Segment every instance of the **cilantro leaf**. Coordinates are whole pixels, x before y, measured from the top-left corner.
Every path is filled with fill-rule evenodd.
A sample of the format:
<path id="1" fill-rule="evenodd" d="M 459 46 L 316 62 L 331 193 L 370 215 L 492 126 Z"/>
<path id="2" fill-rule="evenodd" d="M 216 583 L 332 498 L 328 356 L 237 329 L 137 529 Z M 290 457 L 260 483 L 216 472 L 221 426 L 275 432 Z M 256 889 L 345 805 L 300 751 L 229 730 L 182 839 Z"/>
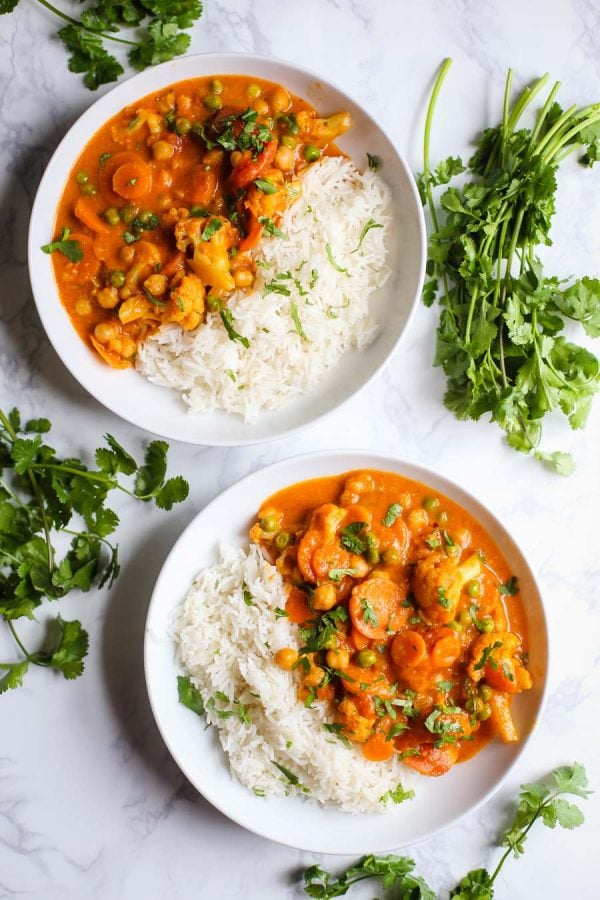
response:
<path id="1" fill-rule="evenodd" d="M 135 47 L 129 52 L 128 58 L 131 64 L 135 69 L 139 70 L 168 61 L 186 52 L 190 44 L 190 36 L 179 31 L 177 23 L 175 22 L 156 19 L 149 25 L 146 37 Z"/>
<path id="2" fill-rule="evenodd" d="M 308 340 L 307 336 L 304 331 L 300 320 L 298 311 L 296 303 L 292 301 L 290 305 L 290 315 L 294 324 L 295 331 L 300 337 L 304 341 Z"/>
<path id="3" fill-rule="evenodd" d="M 254 183 L 264 194 L 270 195 L 278 192 L 279 188 L 267 179 L 257 178 Z"/>
<path id="4" fill-rule="evenodd" d="M 236 331 L 232 312 L 228 308 L 220 310 L 219 314 L 229 338 L 232 341 L 241 343 L 247 350 L 250 346 L 250 340 Z"/>
<path id="5" fill-rule="evenodd" d="M 88 634 L 81 626 L 80 621 L 65 621 L 59 614 L 55 620 L 58 627 L 58 640 L 48 662 L 49 665 L 62 673 L 66 679 L 71 680 L 82 674 L 84 667 L 83 661 L 87 654 L 89 643 Z"/>
<path id="6" fill-rule="evenodd" d="M 393 887 L 395 891 L 394 896 L 402 900 L 436 900 L 436 895 L 423 879 L 412 874 L 415 864 L 411 858 L 392 855 L 382 856 L 367 855 L 361 858 L 357 864 L 348 868 L 337 877 L 316 865 L 309 867 L 304 873 L 304 891 L 310 897 L 328 900 L 345 895 L 353 884 L 372 878 L 380 879 L 385 890 Z"/>
<path id="7" fill-rule="evenodd" d="M 519 585 L 516 576 L 512 576 L 506 583 L 500 585 L 498 588 L 500 594 L 513 596 L 519 593 Z"/>
<path id="8" fill-rule="evenodd" d="M 359 240 L 357 246 L 350 252 L 355 253 L 359 251 L 369 231 L 376 229 L 383 228 L 382 224 L 378 223 L 373 219 L 369 219 L 363 227 L 360 233 Z"/>
<path id="9" fill-rule="evenodd" d="M 0 694 L 22 685 L 24 676 L 27 672 L 29 667 L 29 659 L 21 662 L 12 664 L 0 664 L 0 673 L 4 671 L 6 673 L 0 679 Z"/>
<path id="10" fill-rule="evenodd" d="M 104 47 L 101 37 L 75 24 L 69 24 L 58 31 L 58 36 L 71 54 L 68 63 L 69 70 L 75 73 L 84 73 L 84 84 L 91 90 L 96 90 L 100 85 L 116 81 L 125 71 L 116 58 L 108 53 Z"/>
<path id="11" fill-rule="evenodd" d="M 493 900 L 494 894 L 493 883 L 489 873 L 486 869 L 477 869 L 471 871 L 464 877 L 460 881 L 457 886 L 453 890 L 449 896 L 455 900 Z"/>
<path id="12" fill-rule="evenodd" d="M 395 502 L 389 506 L 382 520 L 383 524 L 387 527 L 391 527 L 403 512 L 403 508 L 400 503 Z"/>
<path id="13" fill-rule="evenodd" d="M 203 3 L 199 0 L 142 0 L 143 7 L 158 18 L 168 19 L 182 29 L 190 28 L 197 19 L 201 17 L 203 10 Z"/>
<path id="14" fill-rule="evenodd" d="M 181 476 L 177 476 L 167 480 L 164 485 L 155 496 L 155 503 L 160 508 L 168 511 L 172 509 L 174 504 L 184 501 L 187 497 L 189 493 L 189 483 Z"/>
<path id="15" fill-rule="evenodd" d="M 203 699 L 199 691 L 192 682 L 190 676 L 177 676 L 177 685 L 179 702 L 195 713 L 199 716 L 205 717 L 205 708 Z"/>
<path id="16" fill-rule="evenodd" d="M 415 794 L 414 790 L 405 790 L 400 782 L 395 789 L 389 790 L 380 797 L 378 801 L 386 805 L 389 801 L 395 804 L 399 804 L 407 800 L 414 798 Z"/>
<path id="17" fill-rule="evenodd" d="M 75 239 L 69 239 L 70 229 L 64 226 L 57 240 L 41 247 L 42 251 L 48 255 L 56 251 L 60 252 L 74 263 L 80 262 L 83 258 L 83 250 L 79 241 Z"/>
<path id="18" fill-rule="evenodd" d="M 258 216 L 258 222 L 263 225 L 263 227 L 266 233 L 284 240 L 289 240 L 288 236 L 278 228 L 270 217 L 264 216 Z"/>

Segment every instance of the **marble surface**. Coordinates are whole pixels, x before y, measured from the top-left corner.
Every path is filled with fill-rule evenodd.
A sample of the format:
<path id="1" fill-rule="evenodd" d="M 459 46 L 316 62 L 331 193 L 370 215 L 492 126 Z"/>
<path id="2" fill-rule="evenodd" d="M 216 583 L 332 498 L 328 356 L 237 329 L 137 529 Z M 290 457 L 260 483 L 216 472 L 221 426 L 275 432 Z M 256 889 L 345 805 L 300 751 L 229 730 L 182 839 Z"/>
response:
<path id="1" fill-rule="evenodd" d="M 231 824 L 194 792 L 170 759 L 152 719 L 145 693 L 142 663 L 143 625 L 150 592 L 164 556 L 181 530 L 213 495 L 259 466 L 305 450 L 345 447 L 392 450 L 427 463 L 469 487 L 506 522 L 536 570 L 545 596 L 552 635 L 549 703 L 536 737 L 497 798 L 437 838 L 411 849 L 420 870 L 442 896 L 468 868 L 497 861 L 494 841 L 518 785 L 574 758 L 586 762 L 593 787 L 600 788 L 599 652 L 598 557 L 595 525 L 599 478 L 600 402 L 584 433 L 574 434 L 557 421 L 548 430 L 548 445 L 574 448 L 578 471 L 565 481 L 507 449 L 492 425 L 457 422 L 442 406 L 442 375 L 431 367 L 435 315 L 421 307 L 409 333 L 386 372 L 348 407 L 298 437 L 265 446 L 229 450 L 172 446 L 172 468 L 189 476 L 192 498 L 169 515 L 120 502 L 123 572 L 113 590 L 63 601 L 63 616 L 80 616 L 92 637 L 85 677 L 71 684 L 40 670 L 28 675 L 26 686 L 0 698 L 0 896 L 45 900 L 79 898 L 282 898 L 301 897 L 296 874 L 319 858 L 268 843 Z M 596 0 L 346 0 L 207 0 L 205 17 L 193 30 L 192 50 L 243 50 L 274 55 L 316 68 L 369 107 L 418 169 L 424 101 L 435 69 L 446 54 L 456 60 L 441 101 L 433 142 L 433 155 L 467 151 L 465 139 L 486 121 L 497 120 L 505 69 L 512 64 L 518 85 L 546 70 L 564 82 L 563 103 L 589 103 L 600 97 L 600 17 Z M 25 250 L 29 209 L 44 166 L 63 133 L 94 98 L 66 68 L 63 48 L 54 40 L 55 20 L 33 0 L 22 0 L 16 12 L 0 20 L 0 396 L 2 407 L 18 402 L 29 415 L 46 414 L 55 422 L 54 444 L 77 453 L 95 447 L 98 436 L 108 430 L 139 450 L 146 436 L 108 413 L 84 392 L 63 367 L 44 336 L 30 295 Z M 587 802 L 587 822 L 577 833 L 536 831 L 522 860 L 507 864 L 496 897 L 598 897 L 600 812 L 597 798 Z M 598 274 L 600 203 L 598 173 L 577 171 L 573 164 L 562 175 L 554 246 L 545 254 L 557 272 Z M 0 630 L 0 659 L 13 650 Z M 336 870 L 347 860 L 318 859 Z M 374 888 L 352 896 L 373 897 Z"/>

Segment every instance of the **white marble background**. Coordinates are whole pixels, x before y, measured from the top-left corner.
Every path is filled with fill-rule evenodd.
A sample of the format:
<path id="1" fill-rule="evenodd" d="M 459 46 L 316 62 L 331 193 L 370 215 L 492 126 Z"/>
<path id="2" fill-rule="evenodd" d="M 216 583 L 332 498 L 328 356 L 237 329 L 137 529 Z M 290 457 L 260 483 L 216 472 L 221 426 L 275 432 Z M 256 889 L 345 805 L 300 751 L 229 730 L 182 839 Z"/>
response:
<path id="1" fill-rule="evenodd" d="M 578 465 L 576 475 L 564 481 L 506 448 L 496 430 L 484 423 L 459 424 L 442 406 L 442 375 L 431 367 L 435 314 L 421 308 L 403 345 L 383 376 L 343 411 L 300 436 L 268 446 L 227 450 L 173 446 L 172 466 L 191 480 L 191 499 L 169 515 L 120 503 L 123 573 L 112 591 L 65 600 L 63 615 L 80 617 L 92 635 L 86 676 L 72 684 L 40 670 L 28 675 L 26 686 L 0 698 L 0 896 L 45 900 L 79 898 L 233 898 L 300 898 L 296 874 L 318 858 L 269 843 L 241 830 L 212 809 L 187 783 L 167 754 L 149 711 L 142 671 L 143 622 L 152 585 L 165 555 L 181 529 L 217 492 L 257 467 L 301 451 L 345 446 L 392 450 L 420 460 L 465 484 L 506 521 L 535 567 L 545 595 L 553 637 L 550 701 L 538 734 L 506 786 L 492 802 L 434 840 L 412 849 L 419 870 L 442 895 L 472 866 L 494 863 L 499 854 L 492 846 L 518 785 L 574 758 L 586 763 L 593 786 L 600 790 L 599 645 L 597 518 L 599 473 L 600 400 L 584 433 L 574 435 L 561 425 L 552 428 L 551 445 L 574 448 Z M 597 0 L 244 0 L 207 0 L 205 16 L 193 31 L 192 50 L 243 50 L 271 54 L 315 68 L 367 105 L 418 168 L 424 103 L 434 70 L 447 54 L 455 59 L 435 124 L 434 156 L 467 150 L 466 141 L 484 122 L 497 122 L 505 68 L 514 66 L 517 85 L 547 71 L 564 82 L 563 105 L 600 99 L 600 9 Z M 0 19 L 0 387 L 2 407 L 18 402 L 28 414 L 46 414 L 55 422 L 54 444 L 75 454 L 92 448 L 107 429 L 139 450 L 145 436 L 99 407 L 68 374 L 44 336 L 30 296 L 25 249 L 29 209 L 44 166 L 63 133 L 94 98 L 66 68 L 63 48 L 54 40 L 55 20 L 33 0 L 22 0 L 16 13 Z M 575 833 L 538 831 L 531 836 L 524 859 L 507 865 L 497 891 L 497 898 L 598 897 L 600 812 L 597 799 L 589 799 L 586 825 Z M 579 171 L 574 163 L 562 175 L 554 246 L 546 254 L 556 272 L 600 275 L 600 173 Z M 0 660 L 13 650 L 0 632 Z M 338 870 L 347 861 L 328 857 L 323 864 Z M 372 898 L 373 888 L 352 895 Z"/>

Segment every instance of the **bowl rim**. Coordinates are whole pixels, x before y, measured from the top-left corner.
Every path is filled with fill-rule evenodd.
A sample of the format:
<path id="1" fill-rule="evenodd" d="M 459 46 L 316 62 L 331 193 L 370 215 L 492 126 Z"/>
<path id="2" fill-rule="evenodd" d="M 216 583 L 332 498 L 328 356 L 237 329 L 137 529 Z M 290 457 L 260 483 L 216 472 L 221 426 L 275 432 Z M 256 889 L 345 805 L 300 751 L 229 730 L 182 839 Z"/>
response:
<path id="1" fill-rule="evenodd" d="M 397 143 L 361 103 L 334 81 L 314 71 L 279 57 L 236 51 L 209 51 L 180 57 L 130 76 L 97 99 L 72 123 L 49 159 L 37 189 L 30 216 L 28 228 L 27 260 L 32 296 L 46 335 L 62 363 L 76 380 L 97 402 L 122 419 L 152 434 L 197 446 L 251 446 L 283 439 L 312 427 L 356 398 L 387 366 L 410 328 L 417 311 L 424 283 L 427 252 L 427 244 L 425 218 L 414 175 Z M 338 92 L 352 102 L 389 143 L 407 177 L 407 182 L 414 201 L 419 238 L 418 247 L 420 257 L 416 287 L 403 327 L 387 353 L 370 374 L 350 395 L 306 421 L 273 432 L 268 436 L 243 438 L 195 437 L 191 435 L 174 435 L 168 427 L 149 428 L 145 420 L 149 417 L 133 410 L 126 415 L 115 407 L 110 398 L 99 398 L 94 391 L 92 379 L 78 369 L 63 351 L 59 325 L 55 325 L 54 309 L 62 304 L 51 267 L 51 256 L 44 257 L 34 237 L 35 227 L 48 205 L 47 195 L 57 192 L 51 182 L 54 165 L 69 142 L 72 132 L 83 124 L 90 123 L 88 140 L 113 116 L 126 105 L 120 98 L 136 80 L 142 83 L 147 79 L 165 73 L 161 90 L 178 81 L 178 69 L 195 59 L 207 63 L 214 58 L 215 64 L 214 74 L 225 73 L 228 60 L 246 61 L 250 63 L 282 66 Z M 49 304 L 43 300 L 48 290 L 48 270 L 50 266 L 53 302 Z M 85 144 L 80 144 L 71 161 L 71 168 Z M 97 110 L 107 108 L 99 123 Z M 57 207 L 56 195 L 52 207 L 55 216 Z M 188 416 L 182 405 L 182 416 Z M 140 97 L 144 95 L 144 89 L 140 87 Z"/>
<path id="2" fill-rule="evenodd" d="M 373 853 L 385 853 L 422 843 L 433 838 L 477 811 L 500 790 L 526 751 L 544 716 L 548 697 L 552 657 L 550 636 L 544 598 L 534 571 L 526 554 L 499 517 L 486 505 L 460 483 L 432 467 L 406 456 L 362 449 L 345 448 L 337 450 L 316 451 L 294 455 L 258 469 L 239 479 L 218 494 L 198 512 L 177 538 L 162 565 L 150 597 L 144 629 L 144 675 L 147 694 L 154 720 L 167 749 L 182 772 L 198 793 L 227 818 L 246 830 L 268 840 L 298 850 L 335 856 L 348 855 L 348 849 L 322 851 L 309 844 L 275 837 L 260 825 L 249 825 L 237 811 L 223 808 L 218 796 L 209 795 L 199 788 L 185 765 L 181 762 L 171 737 L 163 727 L 158 710 L 158 701 L 153 694 L 150 674 L 153 645 L 150 621 L 154 606 L 159 602 L 164 574 L 201 516 L 209 513 L 213 505 L 222 501 L 259 475 L 294 465 L 300 477 L 290 484 L 302 481 L 301 468 L 304 462 L 324 462 L 333 457 L 340 461 L 339 472 L 352 471 L 343 467 L 344 458 L 353 459 L 361 455 L 370 461 L 365 467 L 371 467 L 371 461 L 381 463 L 381 471 L 390 471 L 386 465 L 416 469 L 420 474 L 405 477 L 416 478 L 426 484 L 429 477 L 442 483 L 441 490 L 453 500 L 453 491 L 462 492 L 469 503 L 483 510 L 499 533 L 508 536 L 520 554 L 539 601 L 540 625 L 546 653 L 546 664 L 535 718 L 528 732 L 519 740 L 514 757 L 489 789 L 475 802 L 450 821 L 413 840 L 403 841 L 399 844 L 391 842 L 367 850 Z M 355 814 L 359 818 L 364 814 Z"/>

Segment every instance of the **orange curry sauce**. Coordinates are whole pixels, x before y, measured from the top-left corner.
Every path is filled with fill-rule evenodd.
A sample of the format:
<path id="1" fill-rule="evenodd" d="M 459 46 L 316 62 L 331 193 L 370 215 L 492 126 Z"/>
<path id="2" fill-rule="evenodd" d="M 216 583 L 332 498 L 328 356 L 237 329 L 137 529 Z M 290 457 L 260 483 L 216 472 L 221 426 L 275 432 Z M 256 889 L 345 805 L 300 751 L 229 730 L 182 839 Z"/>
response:
<path id="1" fill-rule="evenodd" d="M 344 739 L 359 743 L 367 760 L 385 760 L 397 752 L 408 766 L 425 775 L 442 775 L 455 763 L 470 758 L 496 735 L 506 742 L 519 740 L 509 709 L 512 696 L 533 685 L 526 667 L 526 619 L 517 584 L 499 550 L 483 527 L 459 505 L 424 485 L 391 473 L 367 470 L 299 483 L 274 494 L 263 503 L 249 537 L 262 546 L 280 571 L 288 591 L 286 611 L 291 621 L 298 624 L 300 649 L 280 648 L 275 655 L 276 664 L 297 674 L 299 700 L 309 706 L 317 699 L 331 703 L 331 729 Z"/>
<path id="2" fill-rule="evenodd" d="M 277 236 L 280 217 L 301 191 L 300 173 L 324 154 L 339 154 L 332 142 L 351 125 L 347 112 L 320 119 L 313 108 L 278 84 L 236 75 L 181 81 L 122 110 L 95 134 L 79 157 L 64 190 L 57 212 L 55 240 L 63 236 L 80 259 L 72 259 L 59 248 L 53 252 L 54 269 L 61 299 L 81 337 L 113 368 L 127 368 L 134 363 L 138 343 L 165 323 L 175 323 L 187 331 L 202 325 L 207 308 L 227 316 L 226 302 L 233 289 L 252 290 L 256 269 L 250 252 L 264 234 Z"/>

